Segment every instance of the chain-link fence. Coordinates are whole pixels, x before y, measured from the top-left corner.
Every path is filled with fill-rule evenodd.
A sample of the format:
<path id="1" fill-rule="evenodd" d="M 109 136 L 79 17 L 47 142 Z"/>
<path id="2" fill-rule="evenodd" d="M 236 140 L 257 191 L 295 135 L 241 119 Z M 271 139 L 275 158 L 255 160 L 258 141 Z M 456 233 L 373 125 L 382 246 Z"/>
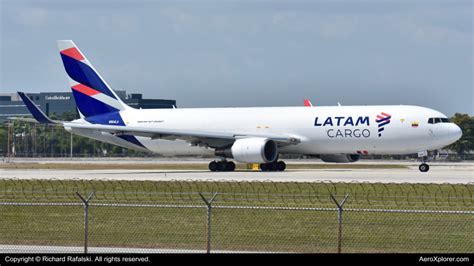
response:
<path id="1" fill-rule="evenodd" d="M 472 191 L 474 184 L 382 184 L 360 183 L 310 183 L 185 181 L 122 181 L 0 180 L 0 252 L 220 252 L 413 252 L 454 253 L 474 251 L 474 216 Z"/>

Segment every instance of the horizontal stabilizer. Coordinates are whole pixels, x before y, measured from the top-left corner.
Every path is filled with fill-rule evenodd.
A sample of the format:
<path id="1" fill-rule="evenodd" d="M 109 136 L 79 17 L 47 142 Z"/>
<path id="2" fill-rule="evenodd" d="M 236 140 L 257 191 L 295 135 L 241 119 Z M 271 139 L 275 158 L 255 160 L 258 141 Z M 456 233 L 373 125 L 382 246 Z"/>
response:
<path id="1" fill-rule="evenodd" d="M 43 111 L 36 106 L 33 102 L 25 93 L 21 92 L 17 92 L 28 109 L 34 118 L 38 123 L 45 124 L 54 124 L 58 123 L 58 121 L 54 121 L 50 119 L 47 115 L 43 113 Z M 21 119 L 15 119 L 18 120 L 23 120 Z"/>

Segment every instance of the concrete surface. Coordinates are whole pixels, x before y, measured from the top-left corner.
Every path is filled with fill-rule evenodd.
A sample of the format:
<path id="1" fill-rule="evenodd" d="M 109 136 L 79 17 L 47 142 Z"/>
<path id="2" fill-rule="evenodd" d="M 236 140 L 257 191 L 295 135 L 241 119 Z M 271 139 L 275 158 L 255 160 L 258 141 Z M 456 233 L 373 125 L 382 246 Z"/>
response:
<path id="1" fill-rule="evenodd" d="M 60 170 L 38 169 L 0 169 L 0 178 L 37 179 L 78 179 L 119 180 L 158 180 L 162 181 L 177 180 L 191 180 L 244 181 L 259 181 L 292 182 L 319 182 L 323 181 L 342 182 L 402 183 L 441 183 L 464 184 L 474 182 L 474 163 L 442 163 L 436 162 L 430 163 L 430 171 L 426 173 L 419 172 L 417 162 L 403 161 L 363 161 L 356 164 L 399 164 L 406 165 L 408 169 L 339 169 L 289 170 L 282 172 L 257 172 L 247 171 L 225 172 L 215 172 L 192 170 L 116 170 L 112 169 L 102 170 Z M 76 163 L 88 163 L 95 162 L 116 164 L 121 162 L 128 163 L 207 163 L 209 159 L 181 160 L 158 160 L 154 159 L 150 160 L 131 159 L 93 160 L 95 159 L 72 161 Z M 288 164 L 307 163 L 312 161 L 297 161 L 287 160 Z M 58 162 L 50 159 L 36 161 L 41 162 Z M 31 160 L 20 160 L 16 159 L 15 162 L 34 162 Z M 63 162 L 71 163 L 70 159 Z"/>

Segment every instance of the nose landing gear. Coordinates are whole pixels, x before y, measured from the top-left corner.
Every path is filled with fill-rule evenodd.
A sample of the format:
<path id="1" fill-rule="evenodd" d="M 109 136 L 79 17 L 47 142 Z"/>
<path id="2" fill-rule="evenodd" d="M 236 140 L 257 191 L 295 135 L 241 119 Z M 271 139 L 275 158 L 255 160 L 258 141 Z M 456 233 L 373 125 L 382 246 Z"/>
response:
<path id="1" fill-rule="evenodd" d="M 420 172 L 428 172 L 429 170 L 429 165 L 423 162 L 424 163 L 420 164 L 419 168 Z"/>
<path id="2" fill-rule="evenodd" d="M 433 159 L 428 157 L 428 152 L 426 151 L 421 151 L 423 152 L 418 152 L 418 157 L 421 158 L 422 163 L 419 166 L 420 173 L 421 172 L 428 172 L 429 170 L 429 166 L 426 162 L 427 160 L 431 160 Z"/>

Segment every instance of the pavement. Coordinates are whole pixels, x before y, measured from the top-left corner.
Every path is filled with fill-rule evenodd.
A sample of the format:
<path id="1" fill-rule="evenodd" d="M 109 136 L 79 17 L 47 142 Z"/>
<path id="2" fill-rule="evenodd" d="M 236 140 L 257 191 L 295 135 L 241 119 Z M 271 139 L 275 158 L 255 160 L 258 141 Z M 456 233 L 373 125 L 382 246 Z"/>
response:
<path id="1" fill-rule="evenodd" d="M 288 182 L 321 182 L 325 181 L 336 182 L 358 182 L 381 183 L 435 183 L 466 184 L 474 182 L 474 163 L 442 163 L 436 162 L 430 163 L 430 171 L 425 173 L 419 172 L 417 162 L 405 161 L 363 161 L 356 164 L 396 164 L 407 165 L 406 169 L 336 169 L 314 169 L 288 170 L 281 172 L 240 171 L 230 172 L 214 172 L 195 170 L 127 170 L 117 169 L 95 170 L 65 170 L 43 169 L 0 169 L 0 178 L 31 179 L 55 179 L 66 180 L 70 179 L 101 180 L 150 180 L 161 181 L 182 180 L 211 181 L 261 181 Z M 88 163 L 95 162 L 115 164 L 119 162 L 130 164 L 131 163 L 204 163 L 208 161 L 203 159 L 187 160 L 183 159 L 169 160 L 139 160 L 133 159 L 89 160 L 72 161 L 76 163 Z M 288 164 L 308 163 L 308 161 L 297 161 L 287 160 Z M 14 162 L 33 162 L 30 160 L 17 160 Z M 71 163 L 71 160 L 57 160 L 66 163 Z M 38 161 L 41 162 L 58 162 L 54 160 Z"/>

